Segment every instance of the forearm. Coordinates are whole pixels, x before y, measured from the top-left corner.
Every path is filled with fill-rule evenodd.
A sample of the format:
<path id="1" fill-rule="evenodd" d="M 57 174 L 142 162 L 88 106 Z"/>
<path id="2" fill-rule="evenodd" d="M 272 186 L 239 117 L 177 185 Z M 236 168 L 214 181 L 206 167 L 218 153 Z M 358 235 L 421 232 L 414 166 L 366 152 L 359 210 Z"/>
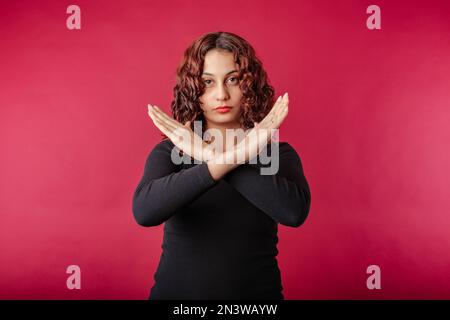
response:
<path id="1" fill-rule="evenodd" d="M 227 173 L 231 171 L 239 165 L 235 164 L 225 164 L 215 163 L 214 161 L 210 161 L 206 163 L 208 164 L 207 165 L 210 173 L 212 177 L 215 181 L 217 181 L 224 177 Z"/>
<path id="2" fill-rule="evenodd" d="M 156 179 L 150 179 L 146 181 L 145 176 L 135 191 L 133 199 L 133 211 L 136 221 L 143 226 L 156 226 L 166 221 L 181 208 L 188 204 L 211 187 L 215 183 L 213 182 L 204 163 L 188 169 L 184 169 L 176 173 L 175 172 L 163 177 Z"/>
<path id="3" fill-rule="evenodd" d="M 296 152 L 288 143 L 277 144 L 272 145 L 275 148 L 279 148 L 279 153 L 269 145 L 268 154 L 273 161 L 277 156 L 279 160 L 279 170 L 274 174 L 266 175 L 261 173 L 261 169 L 267 167 L 258 161 L 254 164 L 246 164 L 237 168 L 223 179 L 231 185 L 246 198 L 256 206 L 270 216 L 277 222 L 284 225 L 296 227 L 301 225 L 307 217 L 310 207 L 311 197 L 308 183 L 304 174 L 300 158 Z"/>
<path id="4" fill-rule="evenodd" d="M 272 175 L 261 175 L 257 166 L 251 165 L 245 165 L 226 176 L 225 180 L 254 205 L 263 211 L 277 222 L 285 226 L 298 227 L 304 222 L 308 214 L 310 205 L 310 192 L 308 184 L 304 176 L 297 177 L 292 181 L 278 174 Z"/>
<path id="5" fill-rule="evenodd" d="M 244 159 L 238 158 L 243 156 L 241 155 L 239 156 L 238 153 L 234 147 L 230 147 L 223 152 L 216 152 L 211 154 L 209 160 L 208 158 L 206 162 L 208 166 L 209 171 L 211 175 L 215 181 L 219 180 L 225 176 L 228 173 L 238 167 L 246 161 L 247 161 L 248 155 L 246 153 Z"/>

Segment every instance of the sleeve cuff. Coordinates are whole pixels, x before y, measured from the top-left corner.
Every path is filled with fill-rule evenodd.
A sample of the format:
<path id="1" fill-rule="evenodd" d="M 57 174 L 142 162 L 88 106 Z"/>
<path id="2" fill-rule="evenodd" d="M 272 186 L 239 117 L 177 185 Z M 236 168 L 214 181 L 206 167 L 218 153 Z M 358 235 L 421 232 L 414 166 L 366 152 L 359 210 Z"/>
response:
<path id="1" fill-rule="evenodd" d="M 198 175 L 200 180 L 205 187 L 209 187 L 214 185 L 217 181 L 214 180 L 210 172 L 209 171 L 207 163 L 202 163 L 198 165 Z"/>

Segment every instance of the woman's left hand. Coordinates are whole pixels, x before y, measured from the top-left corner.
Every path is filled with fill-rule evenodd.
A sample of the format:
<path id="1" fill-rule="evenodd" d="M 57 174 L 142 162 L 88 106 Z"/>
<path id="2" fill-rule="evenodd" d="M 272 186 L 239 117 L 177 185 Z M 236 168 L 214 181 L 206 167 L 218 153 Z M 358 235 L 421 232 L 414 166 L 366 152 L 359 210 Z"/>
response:
<path id="1" fill-rule="evenodd" d="M 282 97 L 280 96 L 270 111 L 262 121 L 258 123 L 254 123 L 254 126 L 247 134 L 237 145 L 226 151 L 224 155 L 226 163 L 230 163 L 230 161 L 237 161 L 237 164 L 241 164 L 257 156 L 273 138 L 274 130 L 277 130 L 286 117 L 288 113 L 289 98 L 286 92 Z"/>

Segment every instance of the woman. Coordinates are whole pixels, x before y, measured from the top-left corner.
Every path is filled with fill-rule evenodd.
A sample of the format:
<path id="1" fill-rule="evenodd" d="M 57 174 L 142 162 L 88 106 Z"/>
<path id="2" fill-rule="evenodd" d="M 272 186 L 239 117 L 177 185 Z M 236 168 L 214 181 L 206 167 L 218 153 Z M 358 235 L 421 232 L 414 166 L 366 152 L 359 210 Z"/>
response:
<path id="1" fill-rule="evenodd" d="M 164 224 L 163 251 L 154 277 L 155 283 L 150 292 L 150 299 L 284 299 L 280 272 L 277 261 L 278 224 L 294 227 L 300 226 L 307 217 L 310 206 L 310 190 L 304 175 L 300 158 L 294 149 L 286 142 L 274 142 L 272 134 L 286 117 L 288 109 L 288 94 L 274 101 L 274 89 L 268 84 L 266 73 L 250 44 L 235 34 L 223 32 L 204 34 L 188 48 L 178 69 L 171 118 L 158 107 L 149 105 L 148 113 L 156 127 L 162 132 L 164 139 L 153 148 L 147 159 L 143 175 L 133 195 L 133 213 L 138 224 L 148 227 Z M 259 159 L 263 150 L 271 154 L 274 147 L 278 149 L 279 168 L 274 175 L 260 174 L 264 166 Z M 236 136 L 232 143 L 226 143 L 227 129 L 245 130 L 246 134 Z M 175 163 L 174 153 L 198 161 L 193 163 Z M 192 127 L 194 123 L 203 124 L 200 136 Z M 209 131 L 218 133 L 213 138 L 205 141 Z M 217 161 L 220 159 L 240 159 L 240 161 Z"/>

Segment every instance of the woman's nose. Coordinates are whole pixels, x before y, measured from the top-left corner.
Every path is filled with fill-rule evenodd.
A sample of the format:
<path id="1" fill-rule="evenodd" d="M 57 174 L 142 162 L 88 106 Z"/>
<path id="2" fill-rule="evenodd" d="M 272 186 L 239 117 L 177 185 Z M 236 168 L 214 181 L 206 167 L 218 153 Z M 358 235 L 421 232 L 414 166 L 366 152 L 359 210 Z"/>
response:
<path id="1" fill-rule="evenodd" d="M 217 88 L 216 96 L 217 100 L 227 100 L 228 98 L 228 92 L 225 86 L 223 85 L 218 85 Z"/>

